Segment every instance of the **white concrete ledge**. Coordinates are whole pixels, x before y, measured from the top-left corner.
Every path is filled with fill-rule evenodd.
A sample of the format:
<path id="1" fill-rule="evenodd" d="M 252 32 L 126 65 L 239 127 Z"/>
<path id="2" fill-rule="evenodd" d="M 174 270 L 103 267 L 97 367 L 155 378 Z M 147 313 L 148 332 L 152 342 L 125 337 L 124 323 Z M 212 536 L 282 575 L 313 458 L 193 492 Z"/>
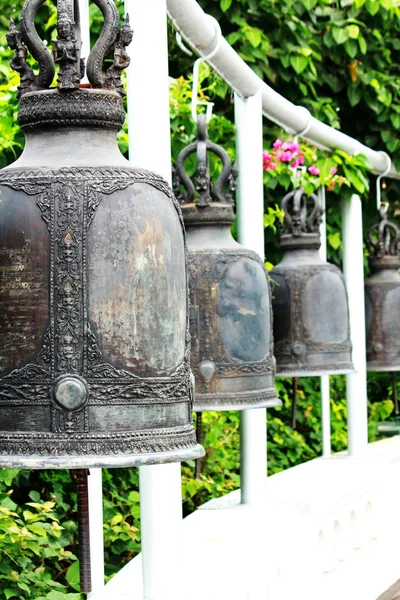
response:
<path id="1" fill-rule="evenodd" d="M 271 477 L 266 482 L 264 498 L 260 508 L 241 506 L 239 490 L 222 498 L 212 500 L 184 520 L 184 554 L 181 574 L 184 585 L 183 600 L 308 600 L 374 600 L 399 578 L 398 541 L 400 534 L 400 518 L 397 509 L 400 487 L 400 436 L 369 445 L 367 455 L 361 458 L 351 458 L 343 454 L 328 458 L 314 460 Z M 93 600 L 142 600 L 141 577 L 141 560 L 139 556 L 121 570 L 105 588 L 105 594 Z"/>

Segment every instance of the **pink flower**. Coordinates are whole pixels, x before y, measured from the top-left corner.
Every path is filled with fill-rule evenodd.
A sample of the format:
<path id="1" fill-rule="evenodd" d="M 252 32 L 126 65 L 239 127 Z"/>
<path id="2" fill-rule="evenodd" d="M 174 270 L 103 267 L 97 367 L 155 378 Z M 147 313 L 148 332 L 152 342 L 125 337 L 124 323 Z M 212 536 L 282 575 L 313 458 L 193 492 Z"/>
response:
<path id="1" fill-rule="evenodd" d="M 315 166 L 310 166 L 308 169 L 308 170 L 311 175 L 318 176 L 319 174 L 319 169 Z"/>
<path id="2" fill-rule="evenodd" d="M 291 163 L 291 168 L 295 169 L 301 164 L 300 159 L 301 158 L 296 158 L 292 164 Z"/>
<path id="3" fill-rule="evenodd" d="M 291 162 L 292 159 L 293 161 L 294 156 L 292 152 L 288 151 L 283 151 L 285 152 L 280 152 L 276 154 L 277 158 L 282 162 Z"/>
<path id="4" fill-rule="evenodd" d="M 333 175 L 337 174 L 338 169 L 335 167 L 333 167 L 330 171 L 331 174 Z"/>
<path id="5" fill-rule="evenodd" d="M 263 161 L 266 161 L 271 159 L 271 157 L 268 151 L 266 150 L 264 150 L 263 153 Z"/>
<path id="6" fill-rule="evenodd" d="M 280 139 L 278 139 L 274 142 L 273 147 L 274 149 L 278 149 L 281 148 L 283 143 L 282 142 Z"/>
<path id="7" fill-rule="evenodd" d="M 271 171 L 275 170 L 277 165 L 275 163 L 271 162 L 269 163 L 264 163 L 263 168 L 264 171 Z"/>
<path id="8" fill-rule="evenodd" d="M 298 153 L 300 149 L 300 145 L 297 143 L 293 142 L 288 144 L 288 150 L 289 150 L 295 154 L 297 154 Z"/>

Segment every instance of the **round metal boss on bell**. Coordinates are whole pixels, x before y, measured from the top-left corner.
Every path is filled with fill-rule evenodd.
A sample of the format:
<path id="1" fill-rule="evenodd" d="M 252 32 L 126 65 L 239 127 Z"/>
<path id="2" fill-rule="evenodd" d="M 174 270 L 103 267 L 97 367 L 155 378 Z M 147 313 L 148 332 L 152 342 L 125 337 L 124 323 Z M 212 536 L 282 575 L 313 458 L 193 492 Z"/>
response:
<path id="1" fill-rule="evenodd" d="M 396 225 L 386 219 L 387 205 L 382 205 L 380 222 L 370 228 L 367 240 L 367 244 L 369 251 L 369 264 L 371 272 L 365 283 L 366 321 L 367 365 L 367 371 L 400 371 L 400 278 L 399 231 Z"/>
<path id="2" fill-rule="evenodd" d="M 187 234 L 189 254 L 189 275 L 191 307 L 190 312 L 190 328 L 192 340 L 191 366 L 195 375 L 196 387 L 194 407 L 196 411 L 243 409 L 278 405 L 274 384 L 274 366 L 269 285 L 265 268 L 258 255 L 235 242 L 229 230 L 234 220 L 233 194 L 235 187 L 235 173 L 228 155 L 224 149 L 210 141 L 207 134 L 207 123 L 205 115 L 198 115 L 197 141 L 182 150 L 177 159 L 174 171 L 175 189 L 181 202 Z M 211 182 L 208 155 L 210 151 L 222 161 L 223 169 L 215 183 Z M 192 183 L 184 168 L 185 160 L 193 153 L 197 153 L 197 170 Z"/>
<path id="3" fill-rule="evenodd" d="M 351 349 L 347 295 L 344 280 L 341 272 L 337 267 L 322 260 L 319 255 L 320 241 L 319 227 L 322 213 L 317 196 L 313 194 L 308 198 L 303 189 L 300 188 L 284 196 L 281 206 L 285 213 L 284 222 L 281 232 L 281 247 L 285 253 L 283 259 L 270 273 L 272 288 L 272 302 L 274 318 L 274 350 L 277 363 L 276 375 L 289 377 L 342 373 L 352 372 Z"/>
<path id="4" fill-rule="evenodd" d="M 34 16 L 44 0 L 28 0 L 23 8 L 19 31 L 12 21 L 7 42 L 16 51 L 10 65 L 21 74 L 19 122 L 26 135 L 26 146 L 20 159 L 0 173 L 0 465 L 33 468 L 62 467 L 119 466 L 178 461 L 203 455 L 192 425 L 192 396 L 187 281 L 184 231 L 180 208 L 166 182 L 154 173 L 132 168 L 117 148 L 116 135 L 124 121 L 121 72 L 130 63 L 125 49 L 133 37 L 128 18 L 120 28 L 118 12 L 112 0 L 94 0 L 106 19 L 103 30 L 88 59 L 87 73 L 91 86 L 79 87 L 86 66 L 80 56 L 81 47 L 77 1 L 58 0 L 58 38 L 51 53 L 39 38 L 34 25 Z M 39 61 L 39 75 L 35 75 L 27 63 L 27 49 Z M 104 58 L 110 54 L 115 56 L 107 71 L 103 71 Z M 57 88 L 49 89 L 54 77 L 56 63 L 59 67 Z"/>

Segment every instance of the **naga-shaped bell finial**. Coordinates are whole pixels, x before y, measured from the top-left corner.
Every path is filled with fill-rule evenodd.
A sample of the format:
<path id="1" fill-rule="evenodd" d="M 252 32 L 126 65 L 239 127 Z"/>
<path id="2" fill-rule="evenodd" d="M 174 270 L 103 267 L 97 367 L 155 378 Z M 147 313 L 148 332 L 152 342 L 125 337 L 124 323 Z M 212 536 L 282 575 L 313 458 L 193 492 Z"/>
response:
<path id="1" fill-rule="evenodd" d="M 235 182 L 237 175 L 236 168 L 232 164 L 228 154 L 221 146 L 210 141 L 207 129 L 207 118 L 205 114 L 199 114 L 197 121 L 197 140 L 183 149 L 178 156 L 173 170 L 174 190 L 181 205 L 195 204 L 196 212 L 204 210 L 203 218 L 211 212 L 215 213 L 218 206 L 225 214 L 229 212 L 232 223 L 234 218 L 233 211 L 234 202 L 233 197 L 236 186 Z M 215 182 L 212 181 L 208 156 L 210 152 L 215 155 L 222 161 L 222 170 Z M 184 167 L 185 162 L 192 154 L 196 154 L 197 166 L 194 176 L 190 178 Z M 181 191 L 183 186 L 185 192 Z"/>
<path id="2" fill-rule="evenodd" d="M 318 198 L 315 194 L 307 195 L 303 188 L 300 187 L 284 196 L 280 206 L 284 212 L 284 221 L 281 230 L 281 247 L 296 246 L 320 248 L 320 235 L 319 228 L 323 212 L 319 202 Z"/>
<path id="3" fill-rule="evenodd" d="M 11 19 L 7 41 L 11 49 L 15 50 L 15 54 L 10 63 L 11 67 L 20 74 L 21 80 L 18 95 L 20 97 L 27 92 L 49 89 L 53 82 L 55 71 L 55 66 L 59 65 L 57 85 L 59 90 L 73 90 L 78 88 L 85 73 L 85 63 L 81 56 L 81 37 L 78 0 L 57 0 L 58 17 L 57 26 L 57 39 L 53 47 L 53 56 L 38 35 L 34 22 L 36 14 L 45 0 L 27 0 L 22 11 L 19 30 Z M 120 27 L 119 14 L 113 1 L 107 0 L 93 0 L 104 15 L 104 24 L 102 32 L 87 60 L 87 77 L 94 88 L 116 90 L 120 95 L 124 94 L 121 76 L 121 71 L 128 66 L 130 61 L 125 49 L 132 40 L 132 32 L 127 15 L 124 25 Z M 39 65 L 39 72 L 36 77 L 27 63 L 28 51 Z M 106 73 L 103 72 L 103 62 L 110 53 L 114 55 L 113 63 Z"/>
<path id="4" fill-rule="evenodd" d="M 371 269 L 378 268 L 383 268 L 383 263 L 388 263 L 385 268 L 390 268 L 388 264 L 393 263 L 393 268 L 400 268 L 400 257 L 399 253 L 400 239 L 400 235 L 398 227 L 387 219 L 388 204 L 382 204 L 380 208 L 380 221 L 370 227 L 366 241 L 367 246 L 371 256 L 369 260 Z"/>

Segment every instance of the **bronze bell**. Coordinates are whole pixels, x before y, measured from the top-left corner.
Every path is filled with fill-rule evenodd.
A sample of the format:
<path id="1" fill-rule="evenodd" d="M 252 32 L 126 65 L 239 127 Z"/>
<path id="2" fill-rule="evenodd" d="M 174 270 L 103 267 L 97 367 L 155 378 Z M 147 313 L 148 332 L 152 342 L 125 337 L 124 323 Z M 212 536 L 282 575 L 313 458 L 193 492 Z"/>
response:
<path id="1" fill-rule="evenodd" d="M 345 373 L 352 372 L 351 347 L 347 295 L 343 275 L 337 267 L 322 260 L 318 252 L 321 244 L 319 229 L 322 213 L 317 196 L 313 194 L 308 198 L 302 187 L 284 196 L 281 206 L 285 214 L 280 239 L 280 244 L 285 253 L 283 259 L 270 273 L 272 288 L 272 301 L 274 320 L 275 355 L 277 363 L 276 375 L 290 377 Z"/>
<path id="2" fill-rule="evenodd" d="M 245 248 L 236 242 L 231 235 L 230 228 L 234 220 L 234 206 L 235 172 L 228 155 L 222 147 L 211 142 L 208 137 L 206 115 L 198 115 L 197 140 L 182 150 L 177 159 L 174 171 L 174 189 L 181 203 L 186 229 L 189 254 L 190 326 L 192 341 L 191 365 L 196 381 L 194 407 L 196 411 L 223 410 L 238 410 L 279 405 L 274 384 L 274 362 L 269 283 L 264 265 L 256 253 Z M 222 161 L 222 172 L 213 184 L 211 180 L 208 153 L 212 153 Z M 197 169 L 192 182 L 183 166 L 186 160 L 192 153 L 197 155 Z"/>
<path id="3" fill-rule="evenodd" d="M 118 150 L 116 136 L 125 119 L 121 95 L 121 71 L 130 63 L 125 48 L 133 37 L 127 20 L 121 28 L 117 8 L 111 0 L 94 0 L 105 18 L 104 28 L 89 57 L 87 71 L 91 86 L 79 87 L 85 66 L 80 56 L 80 41 L 78 3 L 73 0 L 58 0 L 58 37 L 52 55 L 37 35 L 33 17 L 44 0 L 27 0 L 22 11 L 20 32 L 12 21 L 7 41 L 16 52 L 11 64 L 21 74 L 19 122 L 27 138 L 23 154 L 15 163 L 0 172 L 0 405 L 0 466 L 32 468 L 118 466 L 178 461 L 199 456 L 203 450 L 196 442 L 192 419 L 192 394 L 184 229 L 180 208 L 166 182 L 155 173 L 134 169 Z M 35 75 L 27 63 L 27 48 L 39 62 L 39 75 Z M 104 58 L 113 52 L 115 61 L 103 72 Z M 55 62 L 59 67 L 57 88 L 50 88 L 55 74 Z"/>
<path id="4" fill-rule="evenodd" d="M 367 239 L 367 246 L 369 250 L 369 264 L 371 272 L 365 283 L 366 321 L 367 371 L 400 371 L 400 279 L 399 230 L 395 224 L 386 219 L 387 205 L 382 205 L 380 211 L 380 222 L 370 228 Z"/>

